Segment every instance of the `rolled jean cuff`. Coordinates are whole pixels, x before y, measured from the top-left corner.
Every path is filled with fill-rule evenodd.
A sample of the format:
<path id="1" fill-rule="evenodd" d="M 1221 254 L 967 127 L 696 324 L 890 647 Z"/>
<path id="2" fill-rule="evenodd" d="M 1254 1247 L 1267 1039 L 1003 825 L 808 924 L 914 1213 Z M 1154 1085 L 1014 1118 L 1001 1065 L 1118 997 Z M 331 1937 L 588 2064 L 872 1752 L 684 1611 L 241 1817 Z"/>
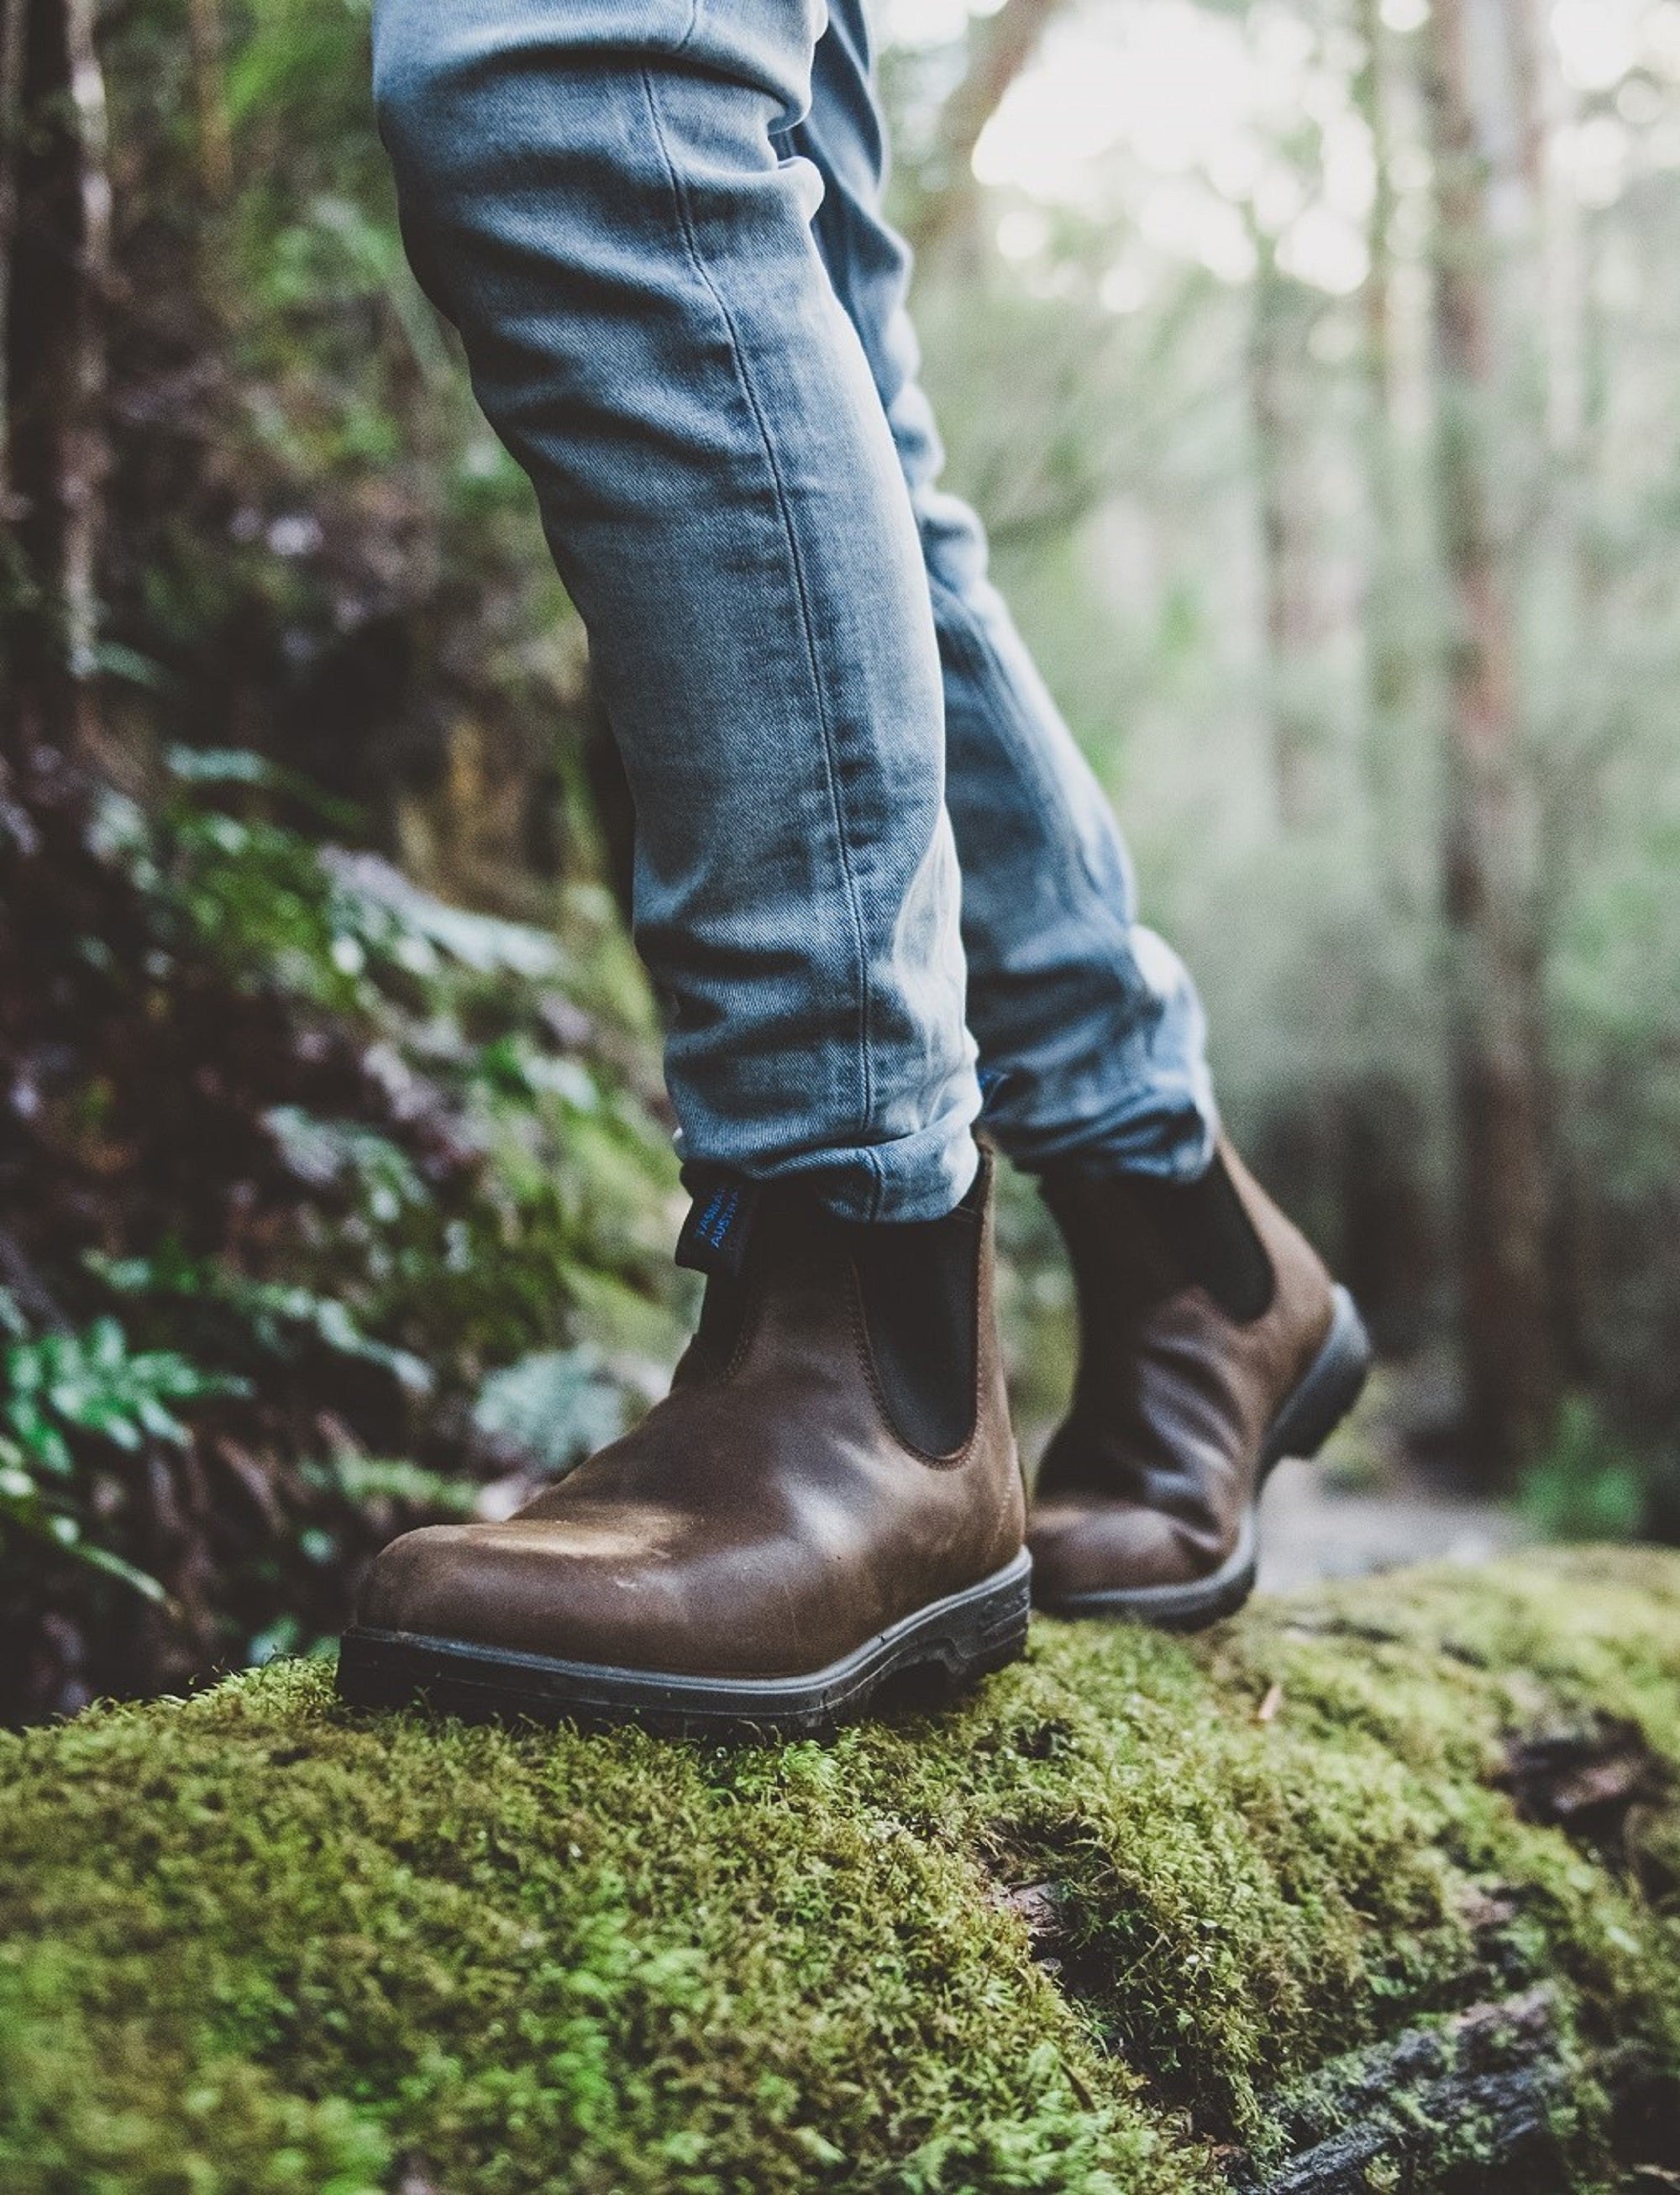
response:
<path id="1" fill-rule="evenodd" d="M 974 1085 L 972 1107 L 891 1141 L 802 1155 L 767 1167 L 717 1158 L 701 1160 L 685 1153 L 684 1178 L 690 1186 L 715 1176 L 766 1183 L 797 1181 L 808 1188 L 826 1208 L 841 1219 L 864 1224 L 897 1224 L 938 1220 L 954 1210 L 973 1184 L 980 1161 L 973 1126 L 980 1106 L 978 1086 Z"/>
<path id="2" fill-rule="evenodd" d="M 877 1223 L 900 1224 L 941 1219 L 956 1209 L 972 1186 L 981 1162 L 971 1119 L 957 1129 L 930 1129 L 869 1153 L 877 1172 L 873 1211 L 866 1215 L 831 1194 L 824 1198 L 830 1209 L 843 1218 L 870 1218 Z"/>

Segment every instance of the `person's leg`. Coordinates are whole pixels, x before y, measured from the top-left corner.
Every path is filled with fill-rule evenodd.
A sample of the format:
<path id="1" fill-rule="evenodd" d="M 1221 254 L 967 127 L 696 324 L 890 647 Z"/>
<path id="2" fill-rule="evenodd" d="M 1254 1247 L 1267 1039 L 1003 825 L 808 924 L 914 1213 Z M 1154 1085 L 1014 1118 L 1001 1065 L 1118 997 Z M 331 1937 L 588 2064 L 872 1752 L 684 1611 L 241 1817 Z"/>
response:
<path id="1" fill-rule="evenodd" d="M 461 328 L 484 409 L 532 476 L 555 557 L 589 627 L 595 666 L 636 805 L 634 921 L 669 1014 L 668 1074 L 688 1155 L 705 1174 L 678 1253 L 710 1276 L 699 1331 L 662 1403 L 512 1518 L 405 1534 L 373 1565 L 339 1662 L 340 1690 L 366 1704 L 422 1697 L 437 1706 L 803 1733 L 856 1712 L 890 1675 L 927 1665 L 966 1679 L 1015 1656 L 1025 1640 L 1028 1588 L 1022 1492 L 992 1307 L 989 1181 L 970 1132 L 980 1098 L 965 1023 L 955 861 L 945 806 L 939 661 L 915 521 L 877 389 L 810 238 L 816 175 L 770 141 L 805 100 L 818 22 L 814 0 L 380 0 L 374 28 L 379 101 L 412 250 L 431 291 Z"/>
<path id="2" fill-rule="evenodd" d="M 1031 1168 L 1075 1153 L 1119 1168 L 1185 1180 L 1202 1174 L 1213 1155 L 1217 1129 L 1200 1003 L 1188 974 L 1171 948 L 1136 920 L 1134 879 L 1112 809 L 1053 702 L 987 573 L 986 538 L 974 512 L 937 487 L 943 456 L 930 408 L 919 384 L 918 345 L 906 307 L 910 256 L 881 210 L 885 154 L 862 0 L 835 0 L 816 58 L 811 111 L 784 134 L 788 150 L 808 157 L 824 181 L 814 231 L 838 297 L 858 330 L 912 493 L 932 596 L 942 667 L 946 730 L 946 792 L 963 874 L 963 935 L 969 967 L 968 1011 L 988 1088 L 986 1125 L 1008 1155 Z"/>
<path id="3" fill-rule="evenodd" d="M 1121 1615 L 1192 1627 L 1230 1611 L 1254 1583 L 1257 1493 L 1280 1454 L 1314 1452 L 1360 1391 L 1368 1353 L 1355 1311 L 1306 1243 L 1218 1139 L 1196 994 L 1171 950 L 1136 922 L 1133 883 L 1115 822 L 986 574 L 985 538 L 972 512 L 936 488 L 941 457 L 905 306 L 908 256 L 880 210 L 883 155 L 861 0 L 837 0 L 815 64 L 814 107 L 789 138 L 822 172 L 826 191 L 815 229 L 838 295 L 854 320 L 888 412 L 918 516 L 941 646 L 947 724 L 948 794 L 963 869 L 970 1022 L 996 1083 L 987 1115 L 1002 1147 L 1038 1175 L 1073 1262 L 1082 1339 L 1073 1406 L 1045 1454 L 1029 1534 L 1036 1599 L 1065 1614 Z"/>
<path id="4" fill-rule="evenodd" d="M 379 0 L 374 29 L 377 102 L 417 271 L 462 335 L 483 409 L 533 479 L 553 555 L 589 629 L 593 665 L 636 804 L 635 931 L 668 1014 L 667 1074 L 687 1158 L 763 1180 L 807 1178 L 837 1215 L 860 1221 L 933 1219 L 952 1210 L 972 1179 L 978 1091 L 964 1017 L 957 867 L 946 810 L 939 661 L 914 516 L 868 364 L 812 244 L 817 175 L 771 140 L 806 105 L 820 0 Z"/>

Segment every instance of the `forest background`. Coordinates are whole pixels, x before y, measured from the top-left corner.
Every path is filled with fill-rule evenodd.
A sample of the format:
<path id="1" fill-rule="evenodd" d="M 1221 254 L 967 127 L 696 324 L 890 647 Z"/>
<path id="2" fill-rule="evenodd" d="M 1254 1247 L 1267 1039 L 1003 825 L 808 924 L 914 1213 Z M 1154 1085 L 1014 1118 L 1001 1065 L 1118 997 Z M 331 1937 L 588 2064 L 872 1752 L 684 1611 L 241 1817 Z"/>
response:
<path id="1" fill-rule="evenodd" d="M 0 11 L 0 1720 L 163 1685 L 331 1636 L 369 1548 L 416 1518 L 504 1508 L 657 1391 L 692 1306 L 668 1261 L 680 1205 L 658 1076 L 656 1017 L 622 933 L 628 817 L 589 688 L 584 637 L 544 556 L 528 487 L 474 410 L 456 347 L 408 276 L 369 107 L 364 0 L 4 0 Z M 998 577 L 1126 823 L 1150 919 L 1184 950 L 1208 999 L 1222 1098 L 1239 1140 L 1361 1294 L 1385 1357 L 1372 1447 L 1520 1501 L 1542 1530 L 1680 1537 L 1680 8 L 1676 0 L 894 0 L 882 18 L 899 218 L 918 250 L 916 305 L 956 487 L 988 520 Z M 1067 1288 L 1041 1219 L 1019 1194 L 1007 1211 L 1009 1334 L 1022 1420 L 1042 1426 L 1067 1374 Z"/>

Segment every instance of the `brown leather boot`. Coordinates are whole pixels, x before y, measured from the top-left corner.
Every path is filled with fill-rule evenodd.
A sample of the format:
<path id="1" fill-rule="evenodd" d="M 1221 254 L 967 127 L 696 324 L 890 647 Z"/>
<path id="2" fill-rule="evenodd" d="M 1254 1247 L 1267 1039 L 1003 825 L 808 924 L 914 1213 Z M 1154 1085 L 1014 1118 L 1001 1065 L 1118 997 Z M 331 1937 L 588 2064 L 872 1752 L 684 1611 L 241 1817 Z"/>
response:
<path id="1" fill-rule="evenodd" d="M 725 1186 L 695 1207 L 683 1243 L 711 1273 L 701 1325 L 666 1397 L 644 1420 L 507 1521 L 424 1528 L 395 1541 L 376 1561 L 339 1661 L 339 1691 L 359 1705 L 420 1700 L 446 1711 L 603 1722 L 634 1719 L 683 1734 L 817 1735 L 862 1711 L 884 1681 L 913 1669 L 964 1683 L 1020 1654 L 1030 1603 L 1022 1492 L 993 1320 L 990 1160 L 962 1207 L 935 1224 L 861 1226 L 833 1219 L 803 1190 Z"/>
<path id="2" fill-rule="evenodd" d="M 1285 1455 L 1314 1455 L 1357 1399 L 1369 1368 L 1370 1347 L 1353 1301 L 1224 1144 L 1207 1176 L 1188 1185 L 1057 1167 L 1041 1184 L 1071 1252 L 1081 1322 L 1080 1364 L 1072 1412 L 1050 1443 L 1038 1480 L 1029 1530 L 1037 1603 L 1058 1615 L 1137 1618 L 1171 1628 L 1197 1628 L 1236 1610 L 1251 1593 L 1256 1575 L 1257 1500 L 1269 1472 Z"/>

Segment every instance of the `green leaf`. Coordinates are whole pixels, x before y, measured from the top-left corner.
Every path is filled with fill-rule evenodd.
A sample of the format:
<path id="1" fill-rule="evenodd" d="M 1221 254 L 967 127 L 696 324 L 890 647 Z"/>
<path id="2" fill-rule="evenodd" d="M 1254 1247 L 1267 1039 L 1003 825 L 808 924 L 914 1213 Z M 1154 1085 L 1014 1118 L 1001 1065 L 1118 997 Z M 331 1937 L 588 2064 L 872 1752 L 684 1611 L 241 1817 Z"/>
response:
<path id="1" fill-rule="evenodd" d="M 154 1604 L 166 1604 L 170 1597 L 165 1587 L 155 1578 L 107 1549 L 83 1540 L 75 1550 L 79 1559 L 92 1568 L 124 1582 Z"/>

